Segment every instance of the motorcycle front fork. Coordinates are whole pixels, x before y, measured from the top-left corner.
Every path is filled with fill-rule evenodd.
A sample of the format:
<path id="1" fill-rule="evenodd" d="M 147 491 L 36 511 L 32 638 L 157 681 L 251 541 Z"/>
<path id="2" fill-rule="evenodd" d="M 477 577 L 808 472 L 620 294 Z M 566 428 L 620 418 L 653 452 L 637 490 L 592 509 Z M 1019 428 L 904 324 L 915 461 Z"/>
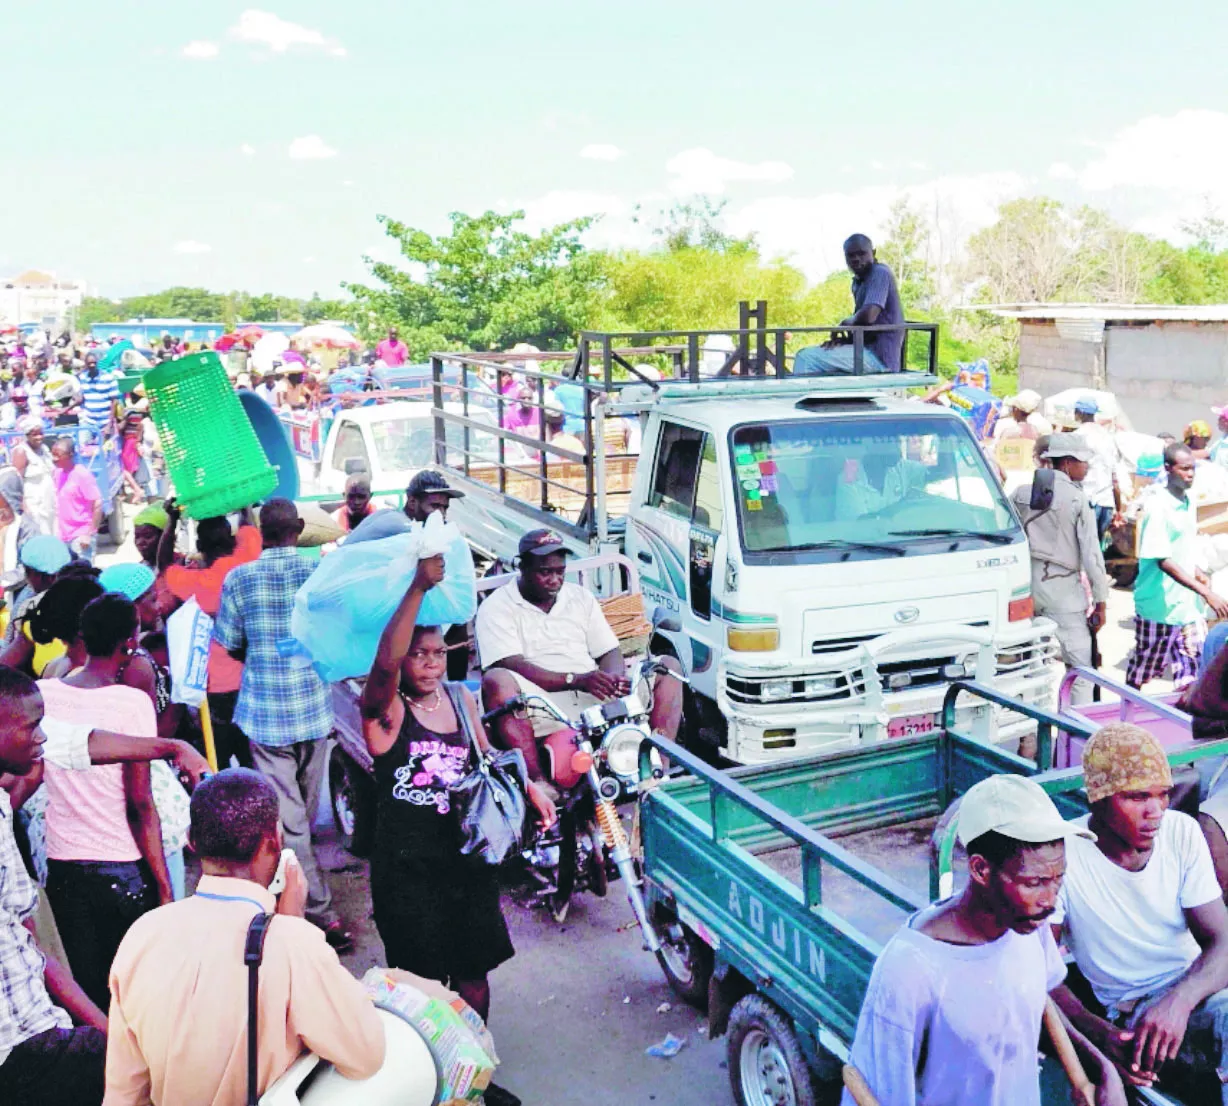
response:
<path id="1" fill-rule="evenodd" d="M 607 848 L 619 871 L 630 903 L 644 938 L 648 950 L 655 953 L 660 950 L 661 944 L 648 918 L 641 890 L 641 885 L 636 871 L 628 837 L 613 802 L 599 798 L 598 780 L 594 769 L 589 773 L 595 799 L 596 819 Z"/>

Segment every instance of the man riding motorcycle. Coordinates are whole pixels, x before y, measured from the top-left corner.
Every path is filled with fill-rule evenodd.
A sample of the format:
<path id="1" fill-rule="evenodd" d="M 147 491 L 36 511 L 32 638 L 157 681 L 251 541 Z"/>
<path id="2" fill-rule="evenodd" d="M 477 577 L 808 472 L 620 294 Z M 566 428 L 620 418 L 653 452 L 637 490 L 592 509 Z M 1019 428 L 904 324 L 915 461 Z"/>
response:
<path id="1" fill-rule="evenodd" d="M 489 712 L 519 696 L 540 696 L 549 700 L 572 720 L 588 707 L 627 694 L 630 687 L 618 642 L 593 594 L 565 579 L 567 550 L 560 536 L 543 528 L 526 533 L 519 542 L 519 578 L 493 592 L 478 609 L 475 628 L 479 659 L 484 671 L 481 690 L 484 709 Z M 564 728 L 562 721 L 532 711 L 529 718 L 510 713 L 498 717 L 493 727 L 498 744 L 522 750 L 531 779 L 544 780 L 537 743 Z M 682 682 L 660 674 L 655 677 L 649 721 L 653 732 L 674 740 L 682 715 Z M 661 660 L 672 671 L 680 671 L 672 657 Z"/>

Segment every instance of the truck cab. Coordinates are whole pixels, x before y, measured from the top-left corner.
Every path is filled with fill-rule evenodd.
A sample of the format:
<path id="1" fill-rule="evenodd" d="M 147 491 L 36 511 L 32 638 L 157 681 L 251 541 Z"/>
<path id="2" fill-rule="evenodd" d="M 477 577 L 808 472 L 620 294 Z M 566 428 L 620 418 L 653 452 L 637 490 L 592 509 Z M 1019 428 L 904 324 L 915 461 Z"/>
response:
<path id="1" fill-rule="evenodd" d="M 932 371 L 804 377 L 788 373 L 788 343 L 814 339 L 815 327 L 729 332 L 730 370 L 704 376 L 700 345 L 712 332 L 632 336 L 582 334 L 571 372 L 557 381 L 586 391 L 584 452 L 498 429 L 495 460 L 456 464 L 450 443 L 472 420 L 436 410 L 437 465 L 468 493 L 449 512 L 478 552 L 510 558 L 521 533 L 543 525 L 556 529 L 577 555 L 624 551 L 639 571 L 646 614 L 658 627 L 654 646 L 676 656 L 689 682 L 683 740 L 705 754 L 751 764 L 828 752 L 932 730 L 950 682 L 973 677 L 1032 707 L 1050 707 L 1059 681 L 1053 623 L 1033 616 L 1027 539 L 995 473 L 962 418 L 907 396 L 906 389 L 935 382 Z M 1018 712 L 961 702 L 961 723 L 1012 751 L 1034 724 Z M 607 429 L 613 420 L 635 424 L 638 456 L 612 450 Z M 434 361 L 440 380 L 446 363 L 489 372 L 491 355 L 438 354 Z M 628 358 L 651 353 L 671 369 L 662 380 L 641 376 Z M 511 463 L 500 451 L 513 445 L 535 447 L 533 464 Z M 927 336 L 933 368 L 934 327 L 907 323 Z M 544 393 L 541 372 L 518 370 Z M 619 352 L 618 338 L 633 339 L 636 349 Z"/>
<path id="2" fill-rule="evenodd" d="M 1049 706 L 1054 686 L 1052 626 L 1032 616 L 1028 547 L 1021 526 L 964 420 L 940 408 L 873 391 L 681 401 L 649 408 L 626 528 L 626 548 L 639 570 L 645 601 L 672 614 L 681 630 L 665 635 L 692 683 L 700 739 L 741 764 L 814 753 L 932 730 L 947 683 L 974 673 L 1032 706 Z M 994 739 L 1003 743 L 1024 735 L 1029 723 L 999 717 Z"/>

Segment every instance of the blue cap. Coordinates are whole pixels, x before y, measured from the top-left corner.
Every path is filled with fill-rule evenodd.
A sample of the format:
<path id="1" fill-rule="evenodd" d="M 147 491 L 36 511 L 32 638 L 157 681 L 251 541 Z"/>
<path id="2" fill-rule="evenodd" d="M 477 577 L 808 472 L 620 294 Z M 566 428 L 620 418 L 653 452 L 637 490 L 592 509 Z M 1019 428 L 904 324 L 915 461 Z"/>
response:
<path id="1" fill-rule="evenodd" d="M 68 545 L 60 539 L 52 535 L 36 535 L 29 538 L 22 547 L 19 556 L 20 563 L 28 568 L 48 574 L 57 573 L 71 561 L 72 557 Z"/>
<path id="2" fill-rule="evenodd" d="M 1094 399 L 1085 397 L 1077 400 L 1074 406 L 1075 413 L 1094 415 L 1099 412 L 1099 408 L 1098 404 Z"/>
<path id="3" fill-rule="evenodd" d="M 98 579 L 99 584 L 108 592 L 120 594 L 134 602 L 152 588 L 156 580 L 156 575 L 153 570 L 143 563 L 123 563 L 112 565 L 103 570 Z"/>

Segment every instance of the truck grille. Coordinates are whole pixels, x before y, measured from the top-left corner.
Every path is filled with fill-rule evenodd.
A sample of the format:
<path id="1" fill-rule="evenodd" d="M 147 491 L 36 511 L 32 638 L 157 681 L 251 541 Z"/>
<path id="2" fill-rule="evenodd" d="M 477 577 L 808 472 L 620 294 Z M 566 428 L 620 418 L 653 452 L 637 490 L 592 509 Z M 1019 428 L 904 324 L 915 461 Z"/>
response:
<path id="1" fill-rule="evenodd" d="M 803 675 L 757 678 L 727 675 L 726 691 L 732 703 L 761 706 L 840 702 L 863 698 L 867 692 L 861 669 L 838 668 Z M 942 685 L 948 682 L 942 671 L 948 665 L 967 664 L 969 678 L 975 678 L 976 648 L 962 648 L 960 652 L 928 657 L 886 661 L 879 664 L 878 669 L 886 694 Z M 995 677 L 1016 679 L 1040 675 L 1056 654 L 1057 648 L 1053 638 L 1046 637 L 1001 650 L 995 656 Z M 861 638 L 830 639 L 812 644 L 815 651 L 836 652 L 862 641 L 872 640 L 875 634 Z"/>

